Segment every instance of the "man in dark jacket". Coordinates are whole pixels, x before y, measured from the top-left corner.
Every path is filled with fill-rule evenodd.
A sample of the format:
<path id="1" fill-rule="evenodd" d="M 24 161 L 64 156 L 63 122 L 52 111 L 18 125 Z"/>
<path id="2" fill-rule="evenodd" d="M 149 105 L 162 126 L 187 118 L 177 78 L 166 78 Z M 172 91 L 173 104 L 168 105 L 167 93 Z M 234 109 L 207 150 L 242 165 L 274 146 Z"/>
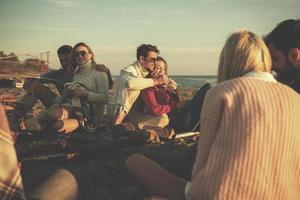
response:
<path id="1" fill-rule="evenodd" d="M 289 86 L 295 90 L 300 94 L 300 19 L 289 19 L 281 22 L 264 38 L 267 45 L 270 51 L 272 57 L 273 69 L 278 75 L 278 81 L 283 83 Z"/>
<path id="2" fill-rule="evenodd" d="M 61 68 L 57 70 L 51 71 L 42 75 L 40 79 L 30 79 L 26 80 L 23 88 L 28 92 L 19 100 L 18 104 L 19 106 L 14 110 L 9 113 L 8 117 L 11 128 L 14 131 L 18 131 L 20 128 L 20 122 L 27 112 L 32 109 L 39 99 L 45 107 L 49 107 L 58 96 L 46 86 L 45 87 L 44 83 L 53 83 L 56 87 L 59 93 L 62 94 L 64 88 L 64 84 L 72 81 L 73 74 L 73 70 L 69 67 L 70 57 L 72 50 L 72 46 L 67 45 L 63 45 L 58 48 L 57 52 L 59 60 L 60 60 Z M 35 129 L 38 123 L 33 123 L 31 128 Z"/>

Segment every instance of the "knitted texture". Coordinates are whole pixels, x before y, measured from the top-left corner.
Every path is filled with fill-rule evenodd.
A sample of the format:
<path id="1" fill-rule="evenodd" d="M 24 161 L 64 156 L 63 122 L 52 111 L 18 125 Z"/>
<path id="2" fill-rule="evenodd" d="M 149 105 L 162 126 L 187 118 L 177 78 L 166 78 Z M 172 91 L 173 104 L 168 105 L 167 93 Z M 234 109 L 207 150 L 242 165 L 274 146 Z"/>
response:
<path id="1" fill-rule="evenodd" d="M 300 98 L 299 94 L 283 84 L 243 77 L 220 83 L 209 91 L 205 99 L 204 106 L 201 115 L 201 136 L 199 137 L 198 150 L 192 173 L 192 182 L 191 191 L 192 199 L 209 199 L 248 200 L 259 199 L 268 200 L 300 199 Z"/>

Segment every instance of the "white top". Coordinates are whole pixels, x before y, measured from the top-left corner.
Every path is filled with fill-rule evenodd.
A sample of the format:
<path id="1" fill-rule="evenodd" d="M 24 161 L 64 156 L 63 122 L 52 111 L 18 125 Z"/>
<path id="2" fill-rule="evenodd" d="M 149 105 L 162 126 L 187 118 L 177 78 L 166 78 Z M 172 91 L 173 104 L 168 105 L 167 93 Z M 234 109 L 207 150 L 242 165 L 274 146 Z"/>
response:
<path id="1" fill-rule="evenodd" d="M 135 61 L 135 62 L 121 70 L 120 74 L 117 80 L 117 89 L 114 104 L 114 110 L 113 114 L 116 115 L 121 112 L 123 112 L 128 113 L 130 110 L 134 102 L 135 102 L 139 95 L 141 90 L 150 87 L 154 86 L 154 82 L 152 78 L 145 78 L 148 74 L 149 72 L 142 67 L 138 61 Z"/>

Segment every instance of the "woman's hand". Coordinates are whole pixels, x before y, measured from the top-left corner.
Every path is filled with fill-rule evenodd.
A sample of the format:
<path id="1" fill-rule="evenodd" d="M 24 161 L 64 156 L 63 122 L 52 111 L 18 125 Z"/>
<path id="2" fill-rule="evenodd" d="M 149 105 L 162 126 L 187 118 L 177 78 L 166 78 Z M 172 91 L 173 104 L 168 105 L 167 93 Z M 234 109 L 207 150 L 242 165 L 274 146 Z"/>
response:
<path id="1" fill-rule="evenodd" d="M 82 97 L 86 97 L 88 96 L 88 92 L 87 89 L 78 83 L 66 83 L 64 86 L 64 96 L 67 97 L 77 97 L 81 98 Z"/>
<path id="2" fill-rule="evenodd" d="M 175 91 L 177 88 L 177 84 L 174 80 L 169 78 L 168 87 L 169 88 L 171 89 L 169 90 Z"/>
<path id="3" fill-rule="evenodd" d="M 79 98 L 83 97 L 87 97 L 88 95 L 88 91 L 86 89 L 80 88 L 75 88 L 75 89 L 71 91 L 72 96 L 75 97 L 79 97 Z"/>

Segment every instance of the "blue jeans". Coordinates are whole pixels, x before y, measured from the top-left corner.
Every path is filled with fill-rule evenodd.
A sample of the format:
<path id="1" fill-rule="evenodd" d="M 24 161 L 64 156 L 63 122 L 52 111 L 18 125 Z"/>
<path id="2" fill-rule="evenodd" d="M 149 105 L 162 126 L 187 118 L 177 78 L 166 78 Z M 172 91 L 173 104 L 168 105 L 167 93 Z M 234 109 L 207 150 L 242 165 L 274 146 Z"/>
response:
<path id="1" fill-rule="evenodd" d="M 208 90 L 212 87 L 210 83 L 207 83 L 199 89 L 192 99 L 188 103 L 183 109 L 179 110 L 175 110 L 175 111 L 171 113 L 171 121 L 170 126 L 175 129 L 175 132 L 183 132 L 194 131 L 199 127 L 200 115 L 205 96 Z"/>

